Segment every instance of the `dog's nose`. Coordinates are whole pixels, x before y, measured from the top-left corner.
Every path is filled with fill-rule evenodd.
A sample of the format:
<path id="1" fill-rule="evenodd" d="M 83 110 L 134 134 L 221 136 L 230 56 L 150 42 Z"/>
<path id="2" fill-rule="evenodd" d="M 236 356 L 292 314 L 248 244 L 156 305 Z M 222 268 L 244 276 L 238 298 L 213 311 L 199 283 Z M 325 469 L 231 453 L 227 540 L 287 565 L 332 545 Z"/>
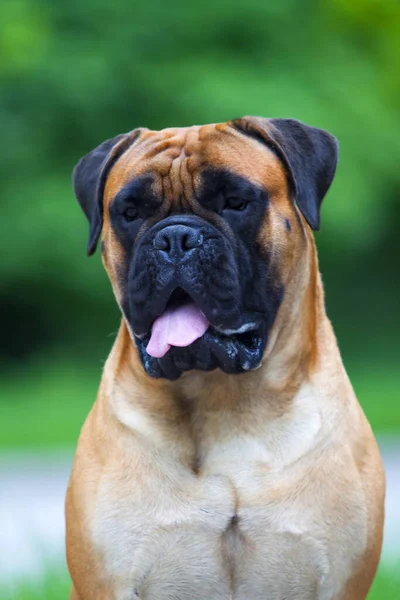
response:
<path id="1" fill-rule="evenodd" d="M 195 227 L 188 226 L 181 224 L 176 224 L 174 225 L 169 225 L 158 231 L 154 238 L 153 243 L 154 247 L 167 255 L 170 260 L 181 260 L 189 251 L 202 245 L 203 241 L 203 236 L 199 229 Z"/>

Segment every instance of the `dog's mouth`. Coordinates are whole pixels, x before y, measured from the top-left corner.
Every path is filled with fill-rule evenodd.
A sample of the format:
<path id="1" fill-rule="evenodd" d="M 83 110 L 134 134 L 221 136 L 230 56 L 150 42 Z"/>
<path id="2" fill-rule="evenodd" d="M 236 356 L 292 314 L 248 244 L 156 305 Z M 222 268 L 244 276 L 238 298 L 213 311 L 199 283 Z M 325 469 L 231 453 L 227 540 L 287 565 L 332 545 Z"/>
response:
<path id="1" fill-rule="evenodd" d="M 136 336 L 136 341 L 144 368 L 148 374 L 154 377 L 164 377 L 175 380 L 184 371 L 194 369 L 210 371 L 218 367 L 228 373 L 239 373 L 255 369 L 260 365 L 265 343 L 264 328 L 258 323 L 248 321 L 238 329 L 223 330 L 212 324 L 205 315 L 201 308 L 187 292 L 181 288 L 176 288 L 171 295 L 162 314 L 156 318 L 152 325 L 151 332 L 140 339 Z"/>
<path id="2" fill-rule="evenodd" d="M 169 299 L 165 310 L 153 323 L 151 331 L 150 339 L 146 348 L 148 354 L 155 358 L 161 358 L 170 350 L 171 346 L 176 347 L 186 347 L 192 344 L 196 340 L 204 335 L 210 324 L 200 307 L 196 304 L 186 291 L 179 287 L 174 290 Z"/>

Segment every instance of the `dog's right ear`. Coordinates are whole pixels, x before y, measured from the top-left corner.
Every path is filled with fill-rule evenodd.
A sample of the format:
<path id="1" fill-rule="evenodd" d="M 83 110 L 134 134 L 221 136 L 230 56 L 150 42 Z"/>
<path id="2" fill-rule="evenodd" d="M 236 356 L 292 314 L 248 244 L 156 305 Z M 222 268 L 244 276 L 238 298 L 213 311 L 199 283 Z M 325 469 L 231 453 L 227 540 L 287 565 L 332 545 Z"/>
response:
<path id="1" fill-rule="evenodd" d="M 137 129 L 127 134 L 121 134 L 111 139 L 107 140 L 83 157 L 78 163 L 74 169 L 73 174 L 73 185 L 75 194 L 89 222 L 89 237 L 87 251 L 89 257 L 95 252 L 103 224 L 103 196 L 106 179 L 111 168 L 122 154 L 123 154 L 140 135 L 141 129 Z"/>

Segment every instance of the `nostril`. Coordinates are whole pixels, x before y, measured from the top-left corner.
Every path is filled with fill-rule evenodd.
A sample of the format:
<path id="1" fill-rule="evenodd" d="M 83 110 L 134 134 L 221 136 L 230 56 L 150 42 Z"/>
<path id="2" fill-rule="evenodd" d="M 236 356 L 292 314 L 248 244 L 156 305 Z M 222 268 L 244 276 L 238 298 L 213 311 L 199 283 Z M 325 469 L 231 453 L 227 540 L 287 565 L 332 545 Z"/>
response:
<path id="1" fill-rule="evenodd" d="M 184 234 L 182 238 L 182 246 L 184 250 L 188 250 L 192 248 L 193 247 L 193 243 L 191 239 L 191 234 Z"/>
<path id="2" fill-rule="evenodd" d="M 192 249 L 201 246 L 203 242 L 203 237 L 201 233 L 193 231 L 188 233 L 184 235 L 182 242 L 183 248 L 186 250 Z"/>
<path id="3" fill-rule="evenodd" d="M 164 232 L 160 231 L 162 232 L 158 232 L 153 241 L 153 246 L 158 250 L 170 251 L 170 241 L 168 236 L 164 234 Z"/>

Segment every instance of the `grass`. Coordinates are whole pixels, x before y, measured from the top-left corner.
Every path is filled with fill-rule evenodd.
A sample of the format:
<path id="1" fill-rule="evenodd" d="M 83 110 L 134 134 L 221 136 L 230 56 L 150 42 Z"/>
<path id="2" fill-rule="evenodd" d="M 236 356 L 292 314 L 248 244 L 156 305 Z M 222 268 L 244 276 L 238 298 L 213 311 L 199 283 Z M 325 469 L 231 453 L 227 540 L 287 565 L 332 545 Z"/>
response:
<path id="1" fill-rule="evenodd" d="M 400 575 L 398 569 L 393 568 L 391 569 L 384 564 L 382 564 L 379 569 L 369 594 L 368 595 L 368 600 L 395 600 L 400 597 Z"/>
<path id="2" fill-rule="evenodd" d="M 101 374 L 101 368 L 89 368 L 69 362 L 55 360 L 51 363 L 32 365 L 22 372 L 12 373 L 0 382 L 1 411 L 0 428 L 0 449 L 53 448 L 75 444 L 81 427 L 96 397 Z M 399 400 L 400 376 L 398 369 L 387 367 L 383 369 L 367 365 L 362 372 L 349 373 L 361 404 L 375 431 L 380 432 L 395 432 L 400 430 L 400 404 Z"/>
<path id="3" fill-rule="evenodd" d="M 47 572 L 41 579 L 28 579 L 15 586 L 8 588 L 0 588 L 0 598 L 10 600 L 68 600 L 71 587 L 71 582 L 67 572 L 55 569 L 57 570 Z"/>
<path id="4" fill-rule="evenodd" d="M 12 591 L 0 588 L 0 597 L 9 600 L 68 600 L 71 585 L 68 576 L 65 572 L 55 573 L 50 573 L 40 582 L 31 583 L 25 582 Z M 368 600 L 394 600 L 399 597 L 400 581 L 400 576 L 397 570 L 391 570 L 383 564 L 379 570 L 376 578 L 368 596 Z"/>

